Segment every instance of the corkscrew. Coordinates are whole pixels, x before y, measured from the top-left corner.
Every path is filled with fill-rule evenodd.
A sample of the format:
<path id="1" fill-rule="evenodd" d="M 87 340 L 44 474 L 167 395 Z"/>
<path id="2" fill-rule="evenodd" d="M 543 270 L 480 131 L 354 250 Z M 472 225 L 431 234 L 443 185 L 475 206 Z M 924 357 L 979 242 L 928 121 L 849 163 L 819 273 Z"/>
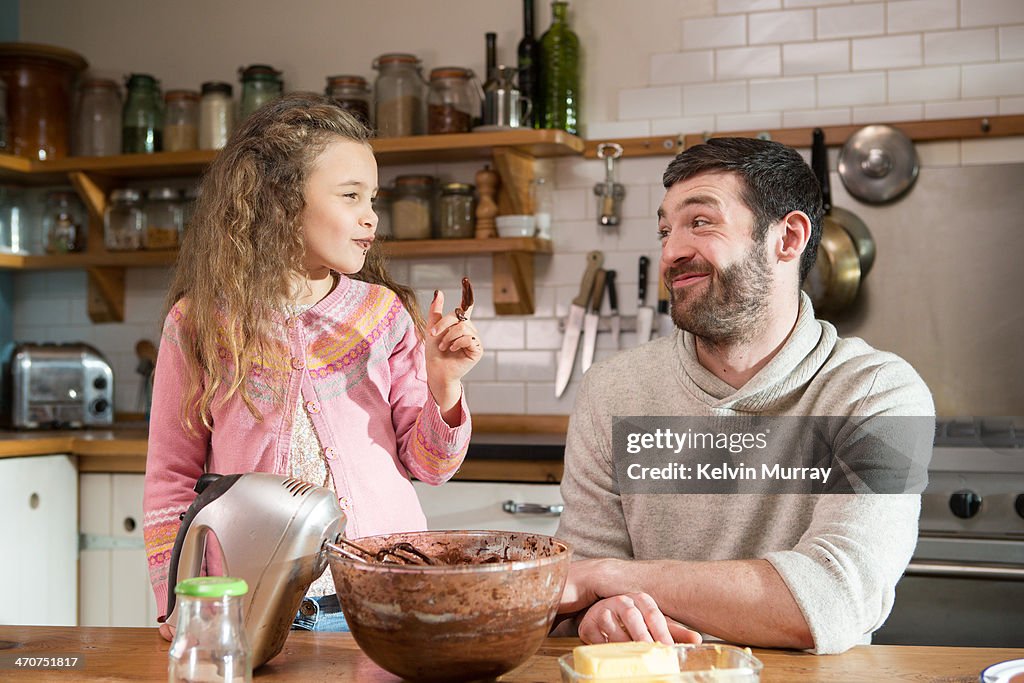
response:
<path id="1" fill-rule="evenodd" d="M 620 224 L 622 201 L 625 195 L 625 187 L 616 181 L 616 172 L 615 161 L 622 156 L 623 150 L 622 146 L 616 143 L 601 143 L 597 148 L 597 157 L 604 160 L 606 168 L 606 180 L 593 186 L 598 203 L 599 224 L 603 226 L 614 226 Z"/>

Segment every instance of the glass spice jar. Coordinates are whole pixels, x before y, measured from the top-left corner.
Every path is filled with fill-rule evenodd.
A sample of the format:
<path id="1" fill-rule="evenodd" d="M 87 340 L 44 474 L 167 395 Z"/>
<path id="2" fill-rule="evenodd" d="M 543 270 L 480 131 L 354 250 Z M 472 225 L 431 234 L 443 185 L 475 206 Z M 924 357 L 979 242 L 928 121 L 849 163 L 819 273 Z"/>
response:
<path id="1" fill-rule="evenodd" d="M 80 87 L 73 143 L 73 154 L 77 156 L 105 156 L 121 154 L 122 149 L 122 102 L 118 85 L 114 80 L 94 78 L 85 80 Z"/>
<path id="2" fill-rule="evenodd" d="M 178 189 L 165 187 L 148 190 L 144 207 L 146 219 L 146 226 L 143 236 L 143 248 L 150 250 L 172 249 L 177 247 L 182 230 L 182 217 L 181 194 Z"/>
<path id="3" fill-rule="evenodd" d="M 372 207 L 378 218 L 377 228 L 374 235 L 379 239 L 388 239 L 393 238 L 392 219 L 392 206 L 394 194 L 393 188 L 384 187 L 380 187 L 372 202 Z"/>
<path id="4" fill-rule="evenodd" d="M 373 63 L 373 68 L 379 72 L 375 81 L 374 96 L 376 105 L 375 122 L 379 137 L 393 137 L 417 135 L 424 133 L 423 112 L 423 95 L 424 83 L 420 69 L 421 62 L 415 55 L 403 53 L 387 53 L 379 56 Z"/>
<path id="5" fill-rule="evenodd" d="M 200 149 L 220 149 L 225 146 L 233 128 L 234 120 L 234 107 L 232 97 L 233 90 L 229 83 L 221 82 L 204 82 L 201 87 L 201 97 L 199 105 L 199 139 L 198 143 Z"/>
<path id="6" fill-rule="evenodd" d="M 142 248 L 142 237 L 146 222 L 141 201 L 142 196 L 140 191 L 135 189 L 119 189 L 111 192 L 110 201 L 105 211 L 104 220 L 104 242 L 107 250 L 136 250 Z"/>
<path id="7" fill-rule="evenodd" d="M 194 150 L 198 148 L 199 109 L 199 93 L 188 90 L 169 90 L 165 96 L 165 116 L 163 140 L 164 144 L 164 151 L 183 151 Z"/>
<path id="8" fill-rule="evenodd" d="M 434 212 L 435 178 L 429 175 L 405 175 L 396 177 L 394 199 L 392 203 L 392 231 L 396 240 L 403 240 L 427 239 L 431 238 L 432 220 Z"/>
<path id="9" fill-rule="evenodd" d="M 427 102 L 427 133 L 432 134 L 465 133 L 470 131 L 474 118 L 480 117 L 481 99 L 472 82 L 473 72 L 469 69 L 458 67 L 440 67 L 432 70 L 430 74 L 430 85 Z"/>
<path id="10" fill-rule="evenodd" d="M 366 79 L 357 75 L 339 75 L 327 77 L 327 85 L 324 93 L 334 99 L 342 108 L 351 113 L 365 125 L 371 128 L 371 103 L 372 97 Z"/>
<path id="11" fill-rule="evenodd" d="M 157 80 L 148 74 L 132 74 L 127 81 L 127 95 L 123 111 L 122 132 L 122 152 L 127 153 L 153 153 L 163 150 L 162 140 L 164 112 L 162 100 Z"/>
<path id="12" fill-rule="evenodd" d="M 252 65 L 245 68 L 239 68 L 239 74 L 242 85 L 242 90 L 239 120 L 243 121 L 252 113 L 267 103 L 281 96 L 283 92 L 283 83 L 280 77 L 281 72 L 268 65 Z"/>
<path id="13" fill-rule="evenodd" d="M 43 220 L 44 249 L 47 253 L 56 254 L 69 253 L 82 251 L 85 246 L 85 210 L 75 192 L 61 190 L 49 192 L 46 196 Z"/>
<path id="14" fill-rule="evenodd" d="M 446 239 L 474 237 L 475 222 L 474 203 L 474 187 L 470 184 L 454 182 L 442 186 L 439 201 L 439 236 Z"/>

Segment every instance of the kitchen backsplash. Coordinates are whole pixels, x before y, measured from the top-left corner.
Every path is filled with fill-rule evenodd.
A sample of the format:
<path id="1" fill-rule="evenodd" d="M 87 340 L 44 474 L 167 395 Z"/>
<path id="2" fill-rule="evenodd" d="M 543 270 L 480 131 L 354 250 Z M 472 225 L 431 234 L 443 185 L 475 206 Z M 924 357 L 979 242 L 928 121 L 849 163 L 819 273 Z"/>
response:
<path id="1" fill-rule="evenodd" d="M 617 0 L 578 0 L 571 3 L 574 25 L 584 46 L 584 136 L 593 139 L 730 130 L 846 124 L 1024 113 L 1024 3 L 1019 0 L 717 0 L 621 2 Z M 909 358 L 932 387 L 940 414 L 1024 414 L 1024 385 L 1013 381 L 1024 366 L 1021 307 L 1014 300 L 1024 288 L 1014 261 L 1023 251 L 1024 137 L 919 144 L 923 167 L 918 184 L 906 198 L 888 207 L 868 207 L 849 198 L 833 174 L 834 203 L 858 212 L 876 235 L 880 256 L 865 284 L 866 312 L 842 323 L 841 330 Z M 339 56 L 306 34 L 310 22 L 330 29 L 330 43 L 345 46 L 342 63 L 355 70 L 391 45 L 422 54 L 427 62 L 482 67 L 483 43 L 463 39 L 502 26 L 512 27 L 499 35 L 499 61 L 511 59 L 519 24 L 519 3 L 498 4 L 485 12 L 476 2 L 451 2 L 461 19 L 453 39 L 445 15 L 428 3 L 377 2 L 373 7 L 401 21 L 352 23 L 342 3 L 312 0 L 304 5 L 306 20 L 274 0 L 255 0 L 243 16 L 218 15 L 196 25 L 195 16 L 207 16 L 205 0 L 181 0 L 154 32 L 147 12 L 125 14 L 117 5 L 90 5 L 89 11 L 69 11 L 66 1 L 36 0 L 21 5 L 21 40 L 63 45 L 87 55 L 97 75 L 119 76 L 129 70 L 159 73 L 165 88 L 190 87 L 210 78 L 230 79 L 239 63 L 257 60 L 284 66 L 288 88 L 320 90 L 323 74 L 338 71 Z M 554 255 L 536 258 L 536 315 L 495 317 L 491 303 L 491 259 L 483 257 L 394 261 L 393 273 L 416 287 L 424 307 L 435 287 L 455 298 L 460 277 L 468 272 L 478 292 L 475 318 L 489 352 L 465 382 L 473 410 L 482 413 L 562 414 L 571 412 L 579 371 L 560 400 L 554 398 L 554 364 L 561 337 L 557 322 L 576 293 L 586 251 L 603 249 L 607 268 L 617 269 L 622 314 L 635 311 L 637 257 L 646 253 L 656 264 L 655 211 L 664 191 L 659 180 L 669 156 L 623 159 L 619 178 L 626 187 L 623 222 L 615 231 L 598 226 L 592 187 L 604 174 L 602 162 L 577 158 L 557 159 L 552 166 L 555 185 Z M 84 271 L 29 273 L 15 275 L 15 339 L 92 342 L 109 357 L 117 377 L 117 410 L 137 411 L 136 340 L 157 340 L 167 269 L 128 269 L 125 323 L 90 325 L 86 316 Z M 472 181 L 477 163 L 381 168 L 382 184 L 401 173 L 423 171 L 451 180 Z M 612 353 L 605 335 L 599 337 L 597 360 Z M 251 47 L 267 26 L 274 26 L 274 38 Z M 539 3 L 538 28 L 547 26 L 547 3 Z"/>

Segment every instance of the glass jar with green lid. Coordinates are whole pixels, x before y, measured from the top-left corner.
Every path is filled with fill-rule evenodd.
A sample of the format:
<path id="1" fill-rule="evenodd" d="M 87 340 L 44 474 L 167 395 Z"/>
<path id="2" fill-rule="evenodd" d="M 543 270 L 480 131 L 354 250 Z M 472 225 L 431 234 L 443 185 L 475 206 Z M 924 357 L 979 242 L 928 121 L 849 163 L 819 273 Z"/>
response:
<path id="1" fill-rule="evenodd" d="M 168 652 L 169 665 L 168 678 L 171 683 L 212 680 L 249 683 L 252 679 L 252 654 L 246 637 L 242 611 L 244 597 L 248 591 L 247 583 L 243 579 L 218 576 L 203 576 L 183 580 L 174 588 L 178 621 L 175 635 Z"/>
<path id="2" fill-rule="evenodd" d="M 239 74 L 242 85 L 242 91 L 240 109 L 240 121 L 244 121 L 249 115 L 267 103 L 281 96 L 283 92 L 283 83 L 281 79 L 281 72 L 268 65 L 262 65 L 258 64 L 239 69 Z"/>
<path id="3" fill-rule="evenodd" d="M 158 81 L 150 74 L 131 74 L 126 81 L 127 92 L 122 119 L 122 152 L 127 153 L 153 153 L 163 150 L 162 138 L 164 119 L 164 107 Z"/>
<path id="4" fill-rule="evenodd" d="M 439 203 L 439 236 L 446 239 L 465 238 L 474 238 L 475 221 L 474 206 L 474 186 L 465 183 L 453 182 L 442 185 Z"/>

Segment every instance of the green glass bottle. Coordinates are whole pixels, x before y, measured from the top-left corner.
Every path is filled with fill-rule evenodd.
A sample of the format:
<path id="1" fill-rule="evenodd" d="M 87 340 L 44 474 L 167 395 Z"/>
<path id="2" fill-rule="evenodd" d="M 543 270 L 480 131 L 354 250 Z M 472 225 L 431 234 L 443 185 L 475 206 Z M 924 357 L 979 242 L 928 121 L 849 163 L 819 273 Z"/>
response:
<path id="1" fill-rule="evenodd" d="M 552 24 L 540 39 L 542 59 L 541 82 L 543 128 L 562 129 L 578 135 L 580 119 L 580 101 L 579 38 L 569 27 L 567 19 L 568 2 L 562 0 L 553 0 L 552 5 Z"/>
<path id="2" fill-rule="evenodd" d="M 150 74 L 131 74 L 127 82 L 127 96 L 123 110 L 122 123 L 122 152 L 127 153 L 152 153 L 162 151 L 162 141 L 164 106 L 158 83 Z"/>

